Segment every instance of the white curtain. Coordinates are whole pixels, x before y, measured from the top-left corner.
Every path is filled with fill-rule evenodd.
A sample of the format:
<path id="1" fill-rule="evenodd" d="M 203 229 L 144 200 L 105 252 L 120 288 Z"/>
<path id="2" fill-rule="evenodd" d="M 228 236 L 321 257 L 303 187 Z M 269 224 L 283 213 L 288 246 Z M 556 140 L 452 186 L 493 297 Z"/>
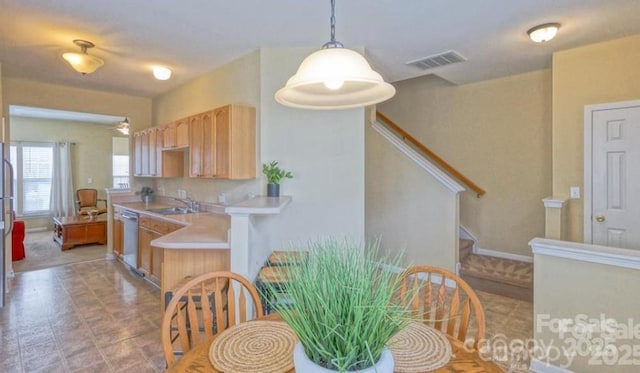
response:
<path id="1" fill-rule="evenodd" d="M 74 188 L 72 184 L 71 157 L 71 143 L 65 142 L 63 143 L 55 143 L 53 147 L 53 160 L 50 210 L 53 216 L 73 216 L 75 213 L 75 207 Z"/>

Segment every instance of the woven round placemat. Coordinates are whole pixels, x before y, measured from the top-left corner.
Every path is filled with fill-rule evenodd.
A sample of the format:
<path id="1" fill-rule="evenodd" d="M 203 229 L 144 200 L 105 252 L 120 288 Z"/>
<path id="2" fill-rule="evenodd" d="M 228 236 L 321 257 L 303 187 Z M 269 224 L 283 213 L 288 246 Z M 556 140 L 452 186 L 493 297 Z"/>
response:
<path id="1" fill-rule="evenodd" d="M 394 360 L 394 373 L 410 373 L 430 371 L 437 369 L 447 364 L 451 358 L 452 354 L 451 346 L 446 336 L 441 332 L 437 330 L 420 323 L 414 322 L 410 323 L 389 341 L 389 347 L 392 353 Z"/>
<path id="2" fill-rule="evenodd" d="M 221 372 L 234 373 L 253 373 L 257 372 L 268 373 L 279 373 L 287 371 L 293 368 L 293 360 L 292 356 L 294 347 L 298 340 L 291 328 L 285 322 L 263 321 L 250 321 L 225 330 L 215 339 L 210 348 L 209 358 L 214 367 Z"/>

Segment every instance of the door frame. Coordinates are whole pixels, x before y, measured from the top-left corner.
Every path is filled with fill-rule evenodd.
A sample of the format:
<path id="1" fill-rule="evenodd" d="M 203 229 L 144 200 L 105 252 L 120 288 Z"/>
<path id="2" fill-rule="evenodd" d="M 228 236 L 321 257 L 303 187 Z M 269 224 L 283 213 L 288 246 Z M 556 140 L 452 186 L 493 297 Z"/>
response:
<path id="1" fill-rule="evenodd" d="M 584 169 L 583 204 L 583 241 L 590 244 L 593 242 L 592 231 L 592 165 L 593 143 L 593 114 L 595 111 L 621 109 L 640 106 L 640 100 L 631 100 L 625 101 L 588 105 L 584 106 Z"/>

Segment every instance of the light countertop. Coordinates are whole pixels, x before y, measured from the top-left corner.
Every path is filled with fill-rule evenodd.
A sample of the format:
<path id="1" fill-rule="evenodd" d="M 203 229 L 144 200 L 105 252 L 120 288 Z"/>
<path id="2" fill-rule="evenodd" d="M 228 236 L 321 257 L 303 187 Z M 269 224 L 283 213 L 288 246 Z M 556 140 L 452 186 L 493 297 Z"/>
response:
<path id="1" fill-rule="evenodd" d="M 228 215 L 209 212 L 194 213 L 171 215 L 165 215 L 154 213 L 147 211 L 149 209 L 168 207 L 168 204 L 154 203 L 147 204 L 140 202 L 129 202 L 125 203 L 114 203 L 114 206 L 135 212 L 142 216 L 145 215 L 157 219 L 184 226 L 185 227 L 170 233 L 151 241 L 152 246 L 168 249 L 230 249 L 228 234 L 230 226 L 230 219 Z"/>
<path id="2" fill-rule="evenodd" d="M 185 227 L 151 241 L 152 246 L 168 249 L 230 249 L 229 235 L 231 215 L 278 214 L 291 202 L 292 198 L 287 196 L 280 197 L 257 197 L 224 207 L 219 206 L 215 208 L 215 212 L 205 212 L 170 215 L 165 215 L 147 211 L 151 209 L 168 207 L 173 205 L 163 202 L 152 202 L 148 204 L 141 202 L 113 202 L 114 207 L 130 210 L 142 215 L 146 215 L 157 219 L 184 226 Z"/>

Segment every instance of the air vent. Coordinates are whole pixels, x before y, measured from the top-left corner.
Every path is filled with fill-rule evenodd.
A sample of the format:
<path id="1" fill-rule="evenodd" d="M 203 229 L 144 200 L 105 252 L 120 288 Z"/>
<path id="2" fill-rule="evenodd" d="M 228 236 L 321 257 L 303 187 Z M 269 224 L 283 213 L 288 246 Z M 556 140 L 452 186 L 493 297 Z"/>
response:
<path id="1" fill-rule="evenodd" d="M 467 59 L 457 52 L 452 50 L 450 50 L 445 52 L 430 56 L 421 58 L 407 62 L 406 64 L 417 67 L 424 70 L 436 68 L 452 64 L 462 62 Z"/>

